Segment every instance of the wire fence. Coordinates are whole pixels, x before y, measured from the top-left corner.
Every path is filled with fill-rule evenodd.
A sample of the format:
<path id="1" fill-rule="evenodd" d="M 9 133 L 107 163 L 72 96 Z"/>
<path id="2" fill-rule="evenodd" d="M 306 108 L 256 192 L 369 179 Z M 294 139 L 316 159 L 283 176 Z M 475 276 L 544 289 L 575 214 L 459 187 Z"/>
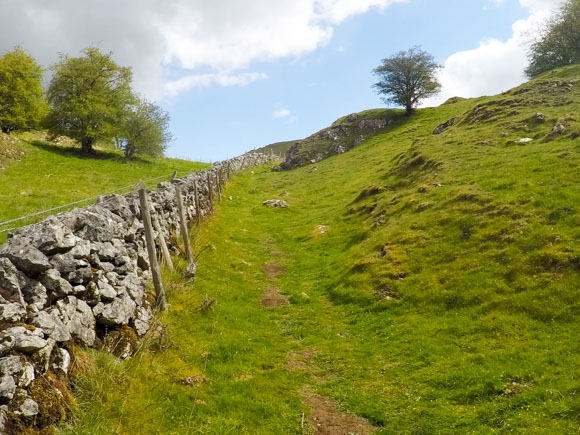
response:
<path id="1" fill-rule="evenodd" d="M 111 191 L 106 192 L 86 198 L 78 200 L 65 204 L 42 210 L 26 215 L 0 222 L 0 235 L 16 230 L 28 224 L 33 223 L 35 218 L 49 214 L 56 211 L 68 210 L 77 205 L 91 202 L 96 200 L 101 197 L 115 194 L 126 195 L 134 190 L 134 185 L 127 185 Z M 171 173 L 145 180 L 142 180 L 146 185 L 164 179 L 169 179 L 173 177 L 174 173 Z M 18 222 L 23 222 L 22 224 L 3 229 L 1 228 Z"/>

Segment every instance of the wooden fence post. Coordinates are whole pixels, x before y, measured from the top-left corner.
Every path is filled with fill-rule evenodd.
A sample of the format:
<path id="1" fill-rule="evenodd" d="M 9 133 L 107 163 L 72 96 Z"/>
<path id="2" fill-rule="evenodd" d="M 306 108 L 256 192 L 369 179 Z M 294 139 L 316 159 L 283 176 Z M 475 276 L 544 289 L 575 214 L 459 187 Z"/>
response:
<path id="1" fill-rule="evenodd" d="M 206 174 L 207 178 L 208 190 L 208 197 L 210 209 L 212 216 L 214 211 L 213 208 L 213 203 L 212 186 L 210 174 L 210 171 L 207 171 Z"/>
<path id="2" fill-rule="evenodd" d="M 231 177 L 231 162 L 228 161 L 227 168 L 227 179 L 228 181 Z"/>
<path id="3" fill-rule="evenodd" d="M 163 258 L 168 268 L 173 272 L 174 268 L 170 254 L 158 220 L 154 217 L 152 217 L 153 226 L 158 235 L 158 239 L 161 249 Z"/>
<path id="4" fill-rule="evenodd" d="M 186 257 L 189 264 L 193 263 L 193 257 L 189 239 L 187 223 L 186 216 L 183 204 L 182 194 L 180 185 L 176 185 L 176 195 L 178 208 L 179 212 L 181 233 L 183 239 Z"/>
<path id="5" fill-rule="evenodd" d="M 177 176 L 177 171 L 174 171 L 173 175 L 172 176 L 171 181 L 175 180 Z"/>
<path id="6" fill-rule="evenodd" d="M 194 194 L 195 198 L 194 199 L 196 214 L 196 223 L 199 224 L 201 220 L 201 211 L 199 197 L 198 190 L 197 179 L 194 179 Z"/>
<path id="7" fill-rule="evenodd" d="M 165 311 L 167 310 L 167 302 L 165 293 L 162 282 L 159 266 L 157 260 L 153 231 L 149 207 L 149 203 L 147 193 L 142 182 L 138 184 L 140 202 L 141 214 L 145 229 L 146 243 L 153 282 L 156 294 L 156 303 L 160 310 Z"/>
<path id="8" fill-rule="evenodd" d="M 221 172 L 220 168 L 217 168 L 216 175 L 216 182 L 218 194 L 218 199 L 221 203 L 222 197 L 221 184 L 221 180 L 220 178 Z"/>

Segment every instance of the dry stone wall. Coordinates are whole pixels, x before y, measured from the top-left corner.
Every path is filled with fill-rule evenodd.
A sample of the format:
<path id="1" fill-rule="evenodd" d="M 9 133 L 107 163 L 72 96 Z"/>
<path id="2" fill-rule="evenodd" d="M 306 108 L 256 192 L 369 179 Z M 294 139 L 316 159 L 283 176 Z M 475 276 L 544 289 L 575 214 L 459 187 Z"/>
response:
<path id="1" fill-rule="evenodd" d="M 4 427 L 16 418 L 38 428 L 50 420 L 41 415 L 42 407 L 34 393 L 35 380 L 49 376 L 66 378 L 71 360 L 70 349 L 73 344 L 91 347 L 107 341 L 106 335 L 121 329 L 142 337 L 148 330 L 153 311 L 152 298 L 145 294 L 145 286 L 151 276 L 146 248 L 144 227 L 140 212 L 138 192 L 124 196 L 114 195 L 102 197 L 94 205 L 54 215 L 36 224 L 21 228 L 0 247 L 0 433 L 10 430 Z M 209 214 L 212 208 L 211 200 L 218 197 L 217 176 L 224 185 L 231 172 L 268 163 L 270 156 L 254 153 L 214 164 L 210 170 L 194 173 L 159 184 L 157 190 L 149 192 L 150 213 L 159 223 L 165 239 L 171 247 L 171 234 L 178 233 L 179 217 L 176 200 L 176 185 L 181 186 L 186 215 L 189 221 Z M 199 211 L 196 207 L 194 183 L 198 188 Z M 120 350 L 119 355 L 128 357 L 130 349 Z"/>

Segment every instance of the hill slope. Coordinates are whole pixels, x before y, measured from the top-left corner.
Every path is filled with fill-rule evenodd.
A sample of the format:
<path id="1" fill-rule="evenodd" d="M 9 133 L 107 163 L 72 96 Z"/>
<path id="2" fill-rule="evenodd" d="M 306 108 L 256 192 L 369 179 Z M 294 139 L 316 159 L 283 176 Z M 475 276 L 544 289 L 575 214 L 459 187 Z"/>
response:
<path id="1" fill-rule="evenodd" d="M 33 135 L 24 135 L 28 140 L 2 135 L 0 140 L 0 223 L 5 221 L 54 207 L 113 191 L 125 192 L 131 190 L 138 180 L 151 180 L 147 186 L 154 186 L 160 181 L 170 178 L 175 170 L 181 175 L 208 166 L 204 164 L 174 159 L 144 157 L 128 162 L 124 162 L 121 152 L 101 151 L 89 158 L 77 149 L 32 139 Z M 0 231 L 37 221 L 41 217 L 0 226 Z M 6 232 L 0 232 L 0 244 L 5 240 Z"/>
<path id="2" fill-rule="evenodd" d="M 216 206 L 216 214 L 194 237 L 200 265 L 196 283 L 184 283 L 177 272 L 164 274 L 172 308 L 137 358 L 121 363 L 99 353 L 88 353 L 74 383 L 81 405 L 64 433 L 158 432 L 255 433 L 371 432 L 386 433 L 484 433 L 506 431 L 530 433 L 569 433 L 579 426 L 580 306 L 580 141 L 576 137 L 580 107 L 580 67 L 571 67 L 548 75 L 500 96 L 467 100 L 419 111 L 405 123 L 372 138 L 346 153 L 288 172 L 256 171 L 239 175 L 227 186 L 223 196 L 233 198 Z M 288 210 L 262 207 L 263 199 L 285 199 Z M 438 136 L 431 134 L 438 125 L 458 115 L 457 123 Z"/>

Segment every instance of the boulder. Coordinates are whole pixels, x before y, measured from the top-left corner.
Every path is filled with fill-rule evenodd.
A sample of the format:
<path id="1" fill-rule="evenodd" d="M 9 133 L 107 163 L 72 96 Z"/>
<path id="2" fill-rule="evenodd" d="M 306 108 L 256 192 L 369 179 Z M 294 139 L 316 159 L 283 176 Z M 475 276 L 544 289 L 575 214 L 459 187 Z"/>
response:
<path id="1" fill-rule="evenodd" d="M 123 279 L 118 281 L 118 285 L 120 290 L 124 290 L 136 304 L 140 306 L 142 303 L 146 284 L 145 281 L 134 273 L 128 273 Z"/>
<path id="2" fill-rule="evenodd" d="M 269 199 L 271 200 L 264 200 L 262 204 L 266 206 L 274 208 L 277 207 L 282 208 L 286 208 L 288 207 L 287 203 L 283 200 L 273 199 Z"/>
<path id="3" fill-rule="evenodd" d="M 139 336 L 145 335 L 149 329 L 149 324 L 151 316 L 150 312 L 147 308 L 143 307 L 138 307 L 135 311 L 135 315 L 133 323 L 135 330 Z"/>
<path id="4" fill-rule="evenodd" d="M 14 341 L 12 348 L 17 351 L 25 353 L 33 353 L 40 350 L 46 346 L 47 342 L 44 338 L 44 334 L 42 329 L 35 328 L 32 330 L 26 327 L 21 326 L 17 326 L 6 329 L 0 333 L 0 340 L 4 339 L 8 337 L 12 337 Z"/>
<path id="5" fill-rule="evenodd" d="M 89 282 L 93 279 L 93 273 L 91 267 L 85 267 L 76 270 L 68 275 L 67 280 L 72 283 L 75 284 L 83 285 Z"/>
<path id="6" fill-rule="evenodd" d="M 34 400 L 30 398 L 26 398 L 24 401 L 15 413 L 18 415 L 22 415 L 24 417 L 32 417 L 38 414 L 39 412 L 39 408 L 38 404 Z"/>
<path id="7" fill-rule="evenodd" d="M 35 373 L 34 366 L 28 362 L 24 364 L 23 368 L 22 373 L 18 382 L 18 386 L 21 388 L 25 388 L 27 387 L 34 381 L 35 377 Z"/>
<path id="8" fill-rule="evenodd" d="M 97 281 L 97 286 L 100 297 L 101 300 L 105 301 L 109 301 L 114 300 L 117 295 L 117 291 L 106 281 L 103 279 Z"/>
<path id="9" fill-rule="evenodd" d="M 0 403 L 7 403 L 12 400 L 16 391 L 16 384 L 13 377 L 9 375 L 5 375 L 0 378 Z"/>
<path id="10" fill-rule="evenodd" d="M 59 309 L 52 307 L 46 310 L 36 313 L 30 322 L 34 326 L 42 329 L 44 333 L 57 342 L 63 342 L 68 341 L 72 338 L 70 333 L 60 316 Z"/>
<path id="11" fill-rule="evenodd" d="M 19 272 L 11 261 L 6 258 L 0 258 L 0 297 L 8 302 L 12 302 L 24 305 L 24 300 L 21 291 L 20 284 L 18 278 Z"/>
<path id="12" fill-rule="evenodd" d="M 49 269 L 40 276 L 40 281 L 43 286 L 50 291 L 51 294 L 55 299 L 64 297 L 72 293 L 73 289 L 72 285 L 66 280 L 62 278 L 59 272 L 55 269 Z"/>
<path id="13" fill-rule="evenodd" d="M 74 247 L 79 239 L 73 234 L 71 230 L 67 228 L 60 222 L 56 216 L 50 216 L 42 222 L 25 227 L 25 229 L 21 229 L 18 233 L 26 234 L 26 237 L 30 239 L 32 245 L 47 255 L 51 255 L 68 251 Z"/>
<path id="14" fill-rule="evenodd" d="M 23 368 L 23 366 L 21 362 L 20 357 L 16 356 L 8 356 L 0 359 L 0 376 L 9 375 L 15 375 L 21 372 Z"/>
<path id="15" fill-rule="evenodd" d="M 56 305 L 63 321 L 72 337 L 76 338 L 88 346 L 93 346 L 95 339 L 95 319 L 92 311 L 87 303 L 73 296 L 67 296 L 66 298 L 57 301 Z"/>
<path id="16" fill-rule="evenodd" d="M 24 299 L 27 304 L 36 308 L 40 310 L 47 306 L 48 302 L 48 294 L 47 290 L 41 283 L 36 280 L 30 278 L 23 273 L 19 271 L 18 278 L 20 286 Z"/>
<path id="17" fill-rule="evenodd" d="M 125 293 L 114 299 L 112 302 L 104 304 L 102 302 L 93 307 L 93 312 L 96 319 L 97 323 L 105 325 L 127 325 L 132 318 L 134 317 L 136 306 L 135 302 L 130 298 L 128 294 Z"/>
<path id="18" fill-rule="evenodd" d="M 54 359 L 53 366 L 54 371 L 61 371 L 67 375 L 71 360 L 70 355 L 67 350 L 61 348 L 57 348 Z"/>
<path id="19" fill-rule="evenodd" d="M 26 237 L 14 237 L 9 239 L 5 244 L 0 246 L 0 258 L 8 258 L 16 267 L 29 276 L 32 277 L 36 276 L 51 268 L 48 258 L 39 250 L 33 246 L 31 240 Z"/>
<path id="20" fill-rule="evenodd" d="M 10 303 L 0 304 L 0 321 L 5 321 L 13 323 L 16 323 L 24 319 L 26 315 L 26 311 L 24 307 L 20 304 Z"/>

